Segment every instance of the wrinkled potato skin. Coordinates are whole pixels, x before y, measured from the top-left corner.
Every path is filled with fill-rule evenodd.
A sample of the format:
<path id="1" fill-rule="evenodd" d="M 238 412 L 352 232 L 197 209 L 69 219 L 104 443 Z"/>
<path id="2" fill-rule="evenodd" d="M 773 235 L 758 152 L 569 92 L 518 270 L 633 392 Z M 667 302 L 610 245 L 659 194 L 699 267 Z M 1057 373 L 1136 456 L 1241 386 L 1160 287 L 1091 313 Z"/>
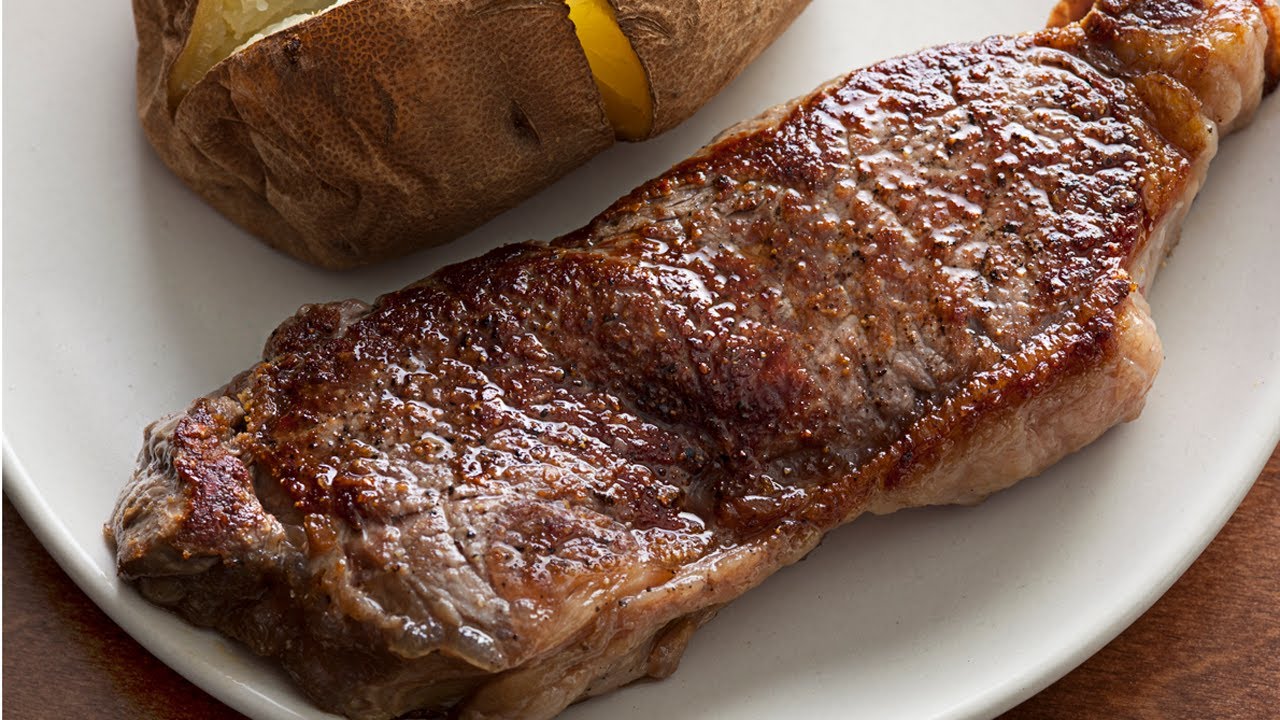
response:
<path id="1" fill-rule="evenodd" d="M 655 120 L 651 136 L 671 129 L 689 117 L 727 85 L 786 28 L 808 4 L 807 0 L 609 0 L 615 9 L 619 25 L 630 40 L 648 74 L 655 110 Z"/>
<path id="2" fill-rule="evenodd" d="M 218 64 L 172 108 L 167 89 L 171 67 L 184 46 L 197 0 L 133 0 L 138 39 L 138 108 L 144 131 L 166 164 L 214 207 L 274 247 L 310 263 L 333 269 L 354 267 L 451 240 L 514 205 L 611 145 L 615 138 L 562 0 L 356 0 L 263 39 Z M 651 77 L 657 133 L 683 120 L 731 79 L 790 22 L 808 0 L 614 0 L 620 21 Z"/>

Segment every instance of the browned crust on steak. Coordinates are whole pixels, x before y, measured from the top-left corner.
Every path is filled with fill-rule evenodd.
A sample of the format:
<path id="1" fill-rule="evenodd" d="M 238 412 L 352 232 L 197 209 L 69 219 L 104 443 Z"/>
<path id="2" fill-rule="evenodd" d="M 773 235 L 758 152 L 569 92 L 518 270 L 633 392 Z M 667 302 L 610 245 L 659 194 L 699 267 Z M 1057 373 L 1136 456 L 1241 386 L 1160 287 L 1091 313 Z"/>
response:
<path id="1" fill-rule="evenodd" d="M 1128 14 L 1138 19 L 1155 25 L 1179 14 L 1179 4 L 1162 0 L 1060 0 L 1051 13 L 1047 26 L 1051 28 L 1061 27 L 1086 19 L 1086 15 L 1097 6 L 1100 10 L 1098 18 L 1088 20 L 1092 24 L 1088 31 L 1097 39 L 1100 33 L 1115 27 L 1117 20 Z M 1274 91 L 1280 82 L 1280 33 L 1275 30 L 1280 27 L 1280 6 L 1272 0 L 1254 0 L 1255 5 L 1264 18 L 1264 27 L 1270 28 L 1264 51 L 1264 94 Z M 1208 3 L 1220 7 L 1226 7 L 1225 3 Z"/>
<path id="2" fill-rule="evenodd" d="M 154 600 L 276 656 L 323 707 L 376 719 L 423 707 L 464 717 L 549 717 L 571 702 L 639 677 L 667 675 L 692 631 L 721 606 L 812 549 L 826 531 L 863 513 L 929 503 L 971 502 L 1041 469 L 1137 413 L 1159 365 L 1161 349 L 1140 293 L 1169 248 L 1223 129 L 1243 123 L 1262 93 L 1270 7 L 1247 0 L 1150 0 L 1106 6 L 1080 23 L 1021 37 L 936 48 L 862 69 L 745 125 L 614 204 L 586 227 L 547 244 L 517 244 L 449 268 L 374 302 L 306 306 L 272 335 L 261 362 L 183 414 L 154 427 L 112 525 L 122 572 Z M 1134 60 L 1146 32 L 1153 51 Z"/>

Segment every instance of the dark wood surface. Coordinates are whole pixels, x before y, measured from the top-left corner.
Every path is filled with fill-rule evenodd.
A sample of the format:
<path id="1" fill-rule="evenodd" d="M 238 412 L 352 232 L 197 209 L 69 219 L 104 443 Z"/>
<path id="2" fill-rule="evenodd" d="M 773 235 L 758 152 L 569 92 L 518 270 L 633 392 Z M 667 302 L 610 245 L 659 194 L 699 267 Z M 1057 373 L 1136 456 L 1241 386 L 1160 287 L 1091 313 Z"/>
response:
<path id="1" fill-rule="evenodd" d="M 1115 641 L 1059 682 L 1004 716 L 1004 720 L 1078 720 L 1094 718 L 1155 718 L 1171 720 L 1211 718 L 1280 718 L 1280 452 L 1278 448 L 1246 500 L 1206 552 L 1158 603 Z M 3 715 L 9 719 L 92 718 L 107 720 L 229 720 L 242 718 L 158 662 L 117 627 L 77 589 L 42 548 L 6 499 L 3 508 Z"/>

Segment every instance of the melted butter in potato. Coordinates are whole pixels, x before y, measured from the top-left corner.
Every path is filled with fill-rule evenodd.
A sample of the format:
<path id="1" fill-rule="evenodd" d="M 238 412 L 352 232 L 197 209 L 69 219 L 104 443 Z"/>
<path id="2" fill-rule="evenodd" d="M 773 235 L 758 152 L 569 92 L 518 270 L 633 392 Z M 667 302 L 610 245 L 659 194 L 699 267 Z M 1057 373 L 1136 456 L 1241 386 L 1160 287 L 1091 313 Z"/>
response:
<path id="1" fill-rule="evenodd" d="M 566 0 L 577 34 L 602 97 L 609 120 L 620 138 L 634 140 L 647 137 L 652 129 L 653 111 L 647 74 L 631 44 L 619 26 L 613 9 L 607 0 Z"/>

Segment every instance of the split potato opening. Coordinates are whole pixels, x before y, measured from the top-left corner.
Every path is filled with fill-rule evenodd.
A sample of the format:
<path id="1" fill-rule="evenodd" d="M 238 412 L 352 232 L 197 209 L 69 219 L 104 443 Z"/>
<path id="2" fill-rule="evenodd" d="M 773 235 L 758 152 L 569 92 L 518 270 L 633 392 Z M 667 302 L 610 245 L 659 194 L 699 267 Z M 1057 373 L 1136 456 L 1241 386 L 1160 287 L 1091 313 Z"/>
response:
<path id="1" fill-rule="evenodd" d="M 212 67 L 254 41 L 315 16 L 346 0 L 199 0 L 186 42 L 173 67 L 169 79 L 170 104 L 175 106 Z"/>
<path id="2" fill-rule="evenodd" d="M 215 65 L 257 41 L 324 13 L 351 0 L 199 0 L 186 42 L 171 70 L 168 85 L 170 105 L 175 106 Z M 618 138 L 637 141 L 650 135 L 653 124 L 653 103 L 647 74 L 637 54 L 619 25 L 614 9 L 607 0 L 565 0 L 579 41 L 600 94 L 603 107 Z"/>
<path id="3" fill-rule="evenodd" d="M 653 108 L 650 87 L 646 72 L 630 41 L 619 26 L 614 10 L 607 0 L 566 0 L 579 42 L 583 49 L 596 84 L 600 91 L 607 116 L 618 137 L 627 140 L 643 139 L 651 133 L 653 121 Z"/>

